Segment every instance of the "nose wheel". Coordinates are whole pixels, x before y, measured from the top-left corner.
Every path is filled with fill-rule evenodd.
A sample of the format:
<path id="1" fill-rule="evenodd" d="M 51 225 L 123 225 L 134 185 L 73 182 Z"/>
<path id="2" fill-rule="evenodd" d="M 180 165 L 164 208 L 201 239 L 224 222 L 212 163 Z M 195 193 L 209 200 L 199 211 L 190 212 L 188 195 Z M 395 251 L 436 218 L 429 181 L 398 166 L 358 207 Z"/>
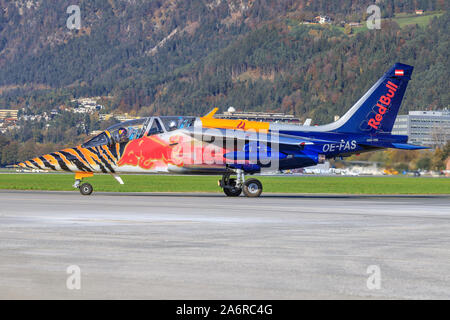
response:
<path id="1" fill-rule="evenodd" d="M 93 173 L 89 172 L 79 172 L 75 174 L 75 182 L 73 186 L 75 188 L 79 189 L 80 193 L 83 195 L 88 195 L 92 194 L 93 190 L 93 186 L 89 183 L 82 183 L 83 178 L 93 177 Z"/>
<path id="2" fill-rule="evenodd" d="M 81 194 L 84 195 L 91 195 L 93 191 L 93 186 L 91 184 L 87 183 L 83 183 L 79 188 Z"/>

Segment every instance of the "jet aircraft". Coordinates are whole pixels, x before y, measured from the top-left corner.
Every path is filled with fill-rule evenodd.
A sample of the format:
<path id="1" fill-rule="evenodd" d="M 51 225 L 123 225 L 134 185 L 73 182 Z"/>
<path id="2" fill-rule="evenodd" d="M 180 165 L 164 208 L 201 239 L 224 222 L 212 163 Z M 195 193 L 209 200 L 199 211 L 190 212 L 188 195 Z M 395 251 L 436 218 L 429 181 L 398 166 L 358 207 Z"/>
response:
<path id="1" fill-rule="evenodd" d="M 249 197 L 259 197 L 263 188 L 259 180 L 247 177 L 266 169 L 281 170 L 312 166 L 331 158 L 344 157 L 370 151 L 388 148 L 412 150 L 425 148 L 408 144 L 408 136 L 390 134 L 392 129 L 413 70 L 412 66 L 396 63 L 338 120 L 329 124 L 316 126 L 306 125 L 298 125 L 240 120 L 220 119 L 214 118 L 217 108 L 204 117 L 172 117 L 154 116 L 124 122 L 114 125 L 80 146 L 64 149 L 25 161 L 18 164 L 21 168 L 74 172 L 75 176 L 74 187 L 79 189 L 82 195 L 90 195 L 93 191 L 92 185 L 81 180 L 96 173 L 111 174 L 119 183 L 124 184 L 119 174 L 134 173 L 157 173 L 222 175 L 219 185 L 227 196 L 234 197 L 239 196 L 242 192 Z"/>

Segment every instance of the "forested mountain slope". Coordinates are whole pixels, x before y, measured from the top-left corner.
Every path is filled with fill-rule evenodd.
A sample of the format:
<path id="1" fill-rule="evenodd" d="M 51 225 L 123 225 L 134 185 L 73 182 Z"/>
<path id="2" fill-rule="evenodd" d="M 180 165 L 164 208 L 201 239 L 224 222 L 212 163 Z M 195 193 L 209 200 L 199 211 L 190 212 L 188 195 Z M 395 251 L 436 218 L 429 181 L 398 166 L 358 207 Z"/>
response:
<path id="1" fill-rule="evenodd" d="M 224 108 L 231 105 L 242 110 L 284 111 L 302 117 L 313 117 L 316 123 L 330 121 L 335 114 L 342 114 L 389 66 L 398 61 L 414 65 L 416 69 L 405 100 L 405 109 L 447 107 L 449 103 L 449 14 L 445 13 L 426 27 L 408 26 L 401 30 L 394 21 L 384 20 L 382 29 L 346 35 L 340 27 L 306 26 L 299 23 L 320 14 L 328 14 L 336 21 L 352 21 L 364 19 L 366 7 L 374 1 L 338 0 L 333 1 L 277 0 L 169 0 L 165 1 L 121 0 L 80 0 L 82 27 L 79 31 L 66 29 L 67 8 L 73 1 L 0 0 L 0 107 L 16 108 L 30 106 L 39 109 L 48 109 L 66 103 L 73 97 L 106 95 L 113 96 L 107 108 L 137 114 L 201 114 L 216 106 Z M 437 0 L 397 1 L 383 0 L 378 2 L 382 9 L 383 17 L 388 18 L 399 12 L 413 12 L 417 6 L 425 10 L 445 10 L 448 2 Z"/>

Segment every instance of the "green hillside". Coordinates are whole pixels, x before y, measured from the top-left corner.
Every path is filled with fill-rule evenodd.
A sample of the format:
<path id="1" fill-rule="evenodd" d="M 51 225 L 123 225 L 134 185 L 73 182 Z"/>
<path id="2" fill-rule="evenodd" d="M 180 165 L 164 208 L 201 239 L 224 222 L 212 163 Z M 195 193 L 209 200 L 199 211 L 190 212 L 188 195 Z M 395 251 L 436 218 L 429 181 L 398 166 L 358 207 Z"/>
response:
<path id="1" fill-rule="evenodd" d="M 402 28 L 409 25 L 414 25 L 416 24 L 422 27 L 424 27 L 428 25 L 432 19 L 436 17 L 440 17 L 443 13 L 432 13 L 428 14 L 421 15 L 403 14 L 397 14 L 393 20 Z"/>
<path id="2" fill-rule="evenodd" d="M 400 1 L 384 0 L 379 2 L 382 12 L 383 22 L 381 30 L 354 29 L 352 34 L 345 34 L 340 21 L 365 21 L 367 6 L 374 1 L 339 0 L 335 1 L 277 0 L 167 1 L 79 0 L 82 17 L 82 29 L 70 31 L 66 27 L 68 1 L 48 1 L 0 0 L 0 101 L 0 108 L 26 108 L 31 113 L 41 113 L 60 106 L 69 106 L 72 98 L 92 96 L 110 96 L 104 102 L 107 112 L 127 112 L 133 115 L 170 114 L 202 115 L 216 106 L 222 109 L 232 106 L 239 110 L 277 111 L 294 114 L 301 118 L 312 118 L 317 124 L 331 121 L 335 115 L 341 115 L 394 63 L 398 61 L 416 66 L 401 112 L 426 108 L 437 109 L 448 107 L 450 103 L 449 72 L 449 17 L 447 1 L 436 0 Z M 48 125 L 44 121 L 17 124 L 21 127 L 3 138 L 21 142 L 70 144 L 85 139 L 85 133 L 106 126 L 95 117 L 63 113 Z M 330 25 L 302 25 L 320 14 L 329 15 L 334 22 Z M 426 11 L 424 16 L 413 16 L 417 6 Z"/>

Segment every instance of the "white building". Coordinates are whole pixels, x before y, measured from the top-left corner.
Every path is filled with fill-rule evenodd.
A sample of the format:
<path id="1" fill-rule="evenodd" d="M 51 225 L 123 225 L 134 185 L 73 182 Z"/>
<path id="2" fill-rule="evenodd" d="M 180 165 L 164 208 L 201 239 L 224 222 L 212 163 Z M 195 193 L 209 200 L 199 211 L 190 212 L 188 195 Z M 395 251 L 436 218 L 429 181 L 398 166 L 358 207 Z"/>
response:
<path id="1" fill-rule="evenodd" d="M 321 24 L 327 24 L 331 23 L 331 18 L 328 16 L 324 15 L 320 15 L 315 18 L 316 22 L 317 22 Z"/>
<path id="2" fill-rule="evenodd" d="M 77 113 L 92 113 L 100 111 L 104 107 L 101 105 L 97 104 L 97 101 L 101 99 L 100 97 L 95 97 L 91 98 L 84 98 L 74 99 L 70 101 L 73 103 L 77 103 L 78 107 L 72 110 L 72 112 Z"/>
<path id="3" fill-rule="evenodd" d="M 400 135 L 408 135 L 408 142 L 414 144 L 434 147 L 443 145 L 450 140 L 450 110 L 443 110 L 439 111 L 410 111 L 408 115 L 399 115 L 396 120 L 391 134 Z"/>

